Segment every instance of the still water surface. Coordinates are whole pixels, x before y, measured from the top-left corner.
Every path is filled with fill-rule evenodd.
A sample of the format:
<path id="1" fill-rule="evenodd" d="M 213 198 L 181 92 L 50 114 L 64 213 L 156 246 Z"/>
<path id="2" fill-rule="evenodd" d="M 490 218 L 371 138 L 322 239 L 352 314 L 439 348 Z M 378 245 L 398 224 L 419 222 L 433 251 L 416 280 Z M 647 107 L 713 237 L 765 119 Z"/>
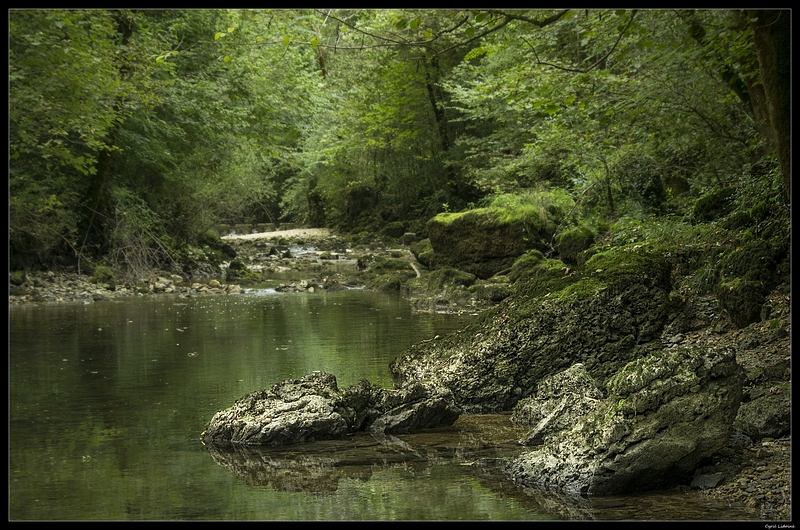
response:
<path id="1" fill-rule="evenodd" d="M 407 302 L 396 296 L 354 290 L 332 293 L 278 294 L 271 290 L 256 290 L 243 295 L 194 298 L 146 297 L 96 303 L 42 304 L 10 307 L 9 402 L 9 513 L 12 520 L 174 520 L 178 519 L 277 520 L 341 520 L 684 519 L 752 519 L 758 516 L 678 494 L 570 501 L 517 489 L 488 465 L 521 450 L 515 440 L 521 435 L 504 416 L 463 417 L 452 427 L 421 434 L 379 439 L 366 435 L 297 447 L 213 453 L 198 438 L 211 416 L 245 394 L 318 369 L 336 374 L 340 388 L 365 380 L 391 389 L 388 363 L 414 343 L 464 327 L 472 317 L 468 315 L 413 314 Z"/>

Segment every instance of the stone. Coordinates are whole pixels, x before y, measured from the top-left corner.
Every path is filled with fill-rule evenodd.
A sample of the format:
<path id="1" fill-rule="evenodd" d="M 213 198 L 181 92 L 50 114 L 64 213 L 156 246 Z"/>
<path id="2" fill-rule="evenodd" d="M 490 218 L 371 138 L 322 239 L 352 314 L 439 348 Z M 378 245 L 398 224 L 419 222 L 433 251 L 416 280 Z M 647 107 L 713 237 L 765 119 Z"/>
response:
<path id="1" fill-rule="evenodd" d="M 725 478 L 725 475 L 721 473 L 714 473 L 712 474 L 702 474 L 695 477 L 690 486 L 694 489 L 708 489 L 717 487 L 721 481 Z"/>
<path id="2" fill-rule="evenodd" d="M 415 384 L 403 389 L 389 390 L 372 386 L 367 380 L 343 390 L 338 389 L 335 376 L 324 372 L 313 372 L 298 380 L 286 380 L 268 389 L 252 393 L 236 401 L 233 406 L 214 415 L 202 436 L 205 443 L 217 445 L 275 445 L 298 444 L 319 440 L 340 438 L 351 433 L 368 430 L 378 434 L 406 433 L 429 428 L 451 425 L 460 415 L 453 402 L 452 394 L 446 389 Z"/>
<path id="3" fill-rule="evenodd" d="M 436 258 L 436 266 L 450 266 L 474 274 L 481 279 L 486 279 L 503 270 L 509 268 L 519 256 L 529 249 L 540 247 L 543 251 L 546 247 L 543 236 L 537 233 L 535 227 L 527 227 L 521 222 L 506 222 L 500 219 L 496 211 L 489 209 L 479 209 L 457 214 L 441 214 L 428 221 L 427 228 L 431 245 Z M 418 255 L 417 260 L 424 264 Z"/>
<path id="4" fill-rule="evenodd" d="M 461 332 L 449 335 L 440 340 L 413 346 L 389 365 L 396 389 L 412 382 L 430 381 L 433 386 L 442 386 L 452 391 L 456 405 L 466 413 L 492 413 L 511 410 L 519 400 L 533 394 L 541 379 L 581 363 L 592 378 L 601 382 L 628 363 L 661 346 L 660 336 L 669 314 L 669 271 L 658 259 L 630 254 L 620 256 L 619 268 L 626 273 L 605 272 L 591 275 L 584 280 L 565 285 L 562 292 L 554 291 L 547 296 L 511 296 L 497 306 L 484 312 L 481 317 Z M 602 283 L 603 274 L 614 276 L 606 283 Z M 522 388 L 522 394 L 515 393 L 514 388 Z"/>
<path id="5" fill-rule="evenodd" d="M 535 426 L 520 443 L 524 445 L 541 445 L 546 434 L 560 431 L 572 426 L 581 418 L 594 410 L 604 395 L 595 382 L 587 373 L 583 364 L 579 363 L 564 371 L 543 379 L 538 383 L 536 395 L 524 399 L 517 403 L 513 411 L 511 420 L 519 424 L 529 424 Z"/>
<path id="6" fill-rule="evenodd" d="M 699 465 L 727 445 L 742 396 L 743 373 L 732 350 L 719 351 L 677 347 L 658 351 L 629 364 L 608 379 L 605 384 L 608 395 L 594 410 L 582 418 L 572 427 L 547 436 L 539 448 L 517 457 L 504 470 L 520 484 L 554 490 L 571 495 L 596 494 L 620 494 L 667 488 L 689 481 Z"/>

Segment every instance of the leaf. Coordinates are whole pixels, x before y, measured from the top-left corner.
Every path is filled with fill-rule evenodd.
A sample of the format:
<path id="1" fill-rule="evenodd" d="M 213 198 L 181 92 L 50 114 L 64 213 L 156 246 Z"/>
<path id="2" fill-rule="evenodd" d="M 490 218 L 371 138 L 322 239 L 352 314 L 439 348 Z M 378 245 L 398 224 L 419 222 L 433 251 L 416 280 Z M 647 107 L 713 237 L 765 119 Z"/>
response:
<path id="1" fill-rule="evenodd" d="M 230 59 L 230 58 L 231 57 L 226 55 L 223 59 L 224 64 L 225 63 L 228 63 Z"/>
<path id="2" fill-rule="evenodd" d="M 412 30 L 416 31 L 419 26 L 422 20 L 418 17 L 411 21 L 409 25 Z"/>
<path id="3" fill-rule="evenodd" d="M 314 36 L 311 40 L 312 49 L 316 49 L 318 46 L 320 42 L 320 39 L 316 36 Z"/>
<path id="4" fill-rule="evenodd" d="M 465 32 L 468 37 L 472 37 L 473 36 L 475 31 L 474 28 L 470 27 L 468 27 L 465 31 Z"/>
<path id="5" fill-rule="evenodd" d="M 221 32 L 217 32 L 214 36 L 214 40 L 217 40 L 221 37 L 227 35 Z"/>
<path id="6" fill-rule="evenodd" d="M 433 37 L 433 33 L 432 30 L 428 29 L 427 28 L 424 32 L 424 35 L 426 39 L 430 39 Z"/>
<path id="7" fill-rule="evenodd" d="M 282 40 L 283 46 L 287 48 L 290 42 L 290 38 L 288 36 L 284 36 Z"/>
<path id="8" fill-rule="evenodd" d="M 408 24 L 408 20 L 404 18 L 403 18 L 396 21 L 395 24 L 396 29 L 401 30 L 405 28 Z"/>

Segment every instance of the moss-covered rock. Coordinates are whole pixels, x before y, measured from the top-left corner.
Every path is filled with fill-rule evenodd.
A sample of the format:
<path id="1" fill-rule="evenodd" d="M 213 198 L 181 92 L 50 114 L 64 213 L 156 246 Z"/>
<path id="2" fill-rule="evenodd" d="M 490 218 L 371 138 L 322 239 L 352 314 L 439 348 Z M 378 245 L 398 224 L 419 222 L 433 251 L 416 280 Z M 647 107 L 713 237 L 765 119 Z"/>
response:
<path id="1" fill-rule="evenodd" d="M 509 281 L 514 282 L 525 277 L 547 259 L 540 250 L 530 250 L 515 260 L 508 275 Z"/>
<path id="2" fill-rule="evenodd" d="M 479 280 L 467 290 L 474 296 L 475 300 L 479 305 L 490 304 L 496 304 L 507 298 L 513 294 L 513 290 L 505 277 L 497 276 L 487 280 Z M 507 281 L 499 281 L 504 278 Z"/>
<path id="3" fill-rule="evenodd" d="M 387 236 L 391 238 L 398 238 L 402 237 L 405 233 L 405 227 L 403 223 L 399 221 L 389 222 L 382 230 L 382 233 Z"/>
<path id="4" fill-rule="evenodd" d="M 601 253 L 592 264 L 599 268 L 592 271 L 577 271 L 573 276 L 565 278 L 566 266 L 556 260 L 544 260 L 544 266 L 566 284 L 543 282 L 533 289 L 518 284 L 515 296 L 508 297 L 496 307 L 485 311 L 464 331 L 432 343 L 415 346 L 390 366 L 396 386 L 430 378 L 438 384 L 451 389 L 459 405 L 469 412 L 490 412 L 510 409 L 521 398 L 531 394 L 540 379 L 581 362 L 593 377 L 602 380 L 651 347 L 660 345 L 660 337 L 669 312 L 670 265 L 657 255 L 621 251 Z"/>
<path id="5" fill-rule="evenodd" d="M 15 286 L 20 286 L 26 282 L 27 276 L 24 271 L 13 271 L 10 276 L 10 283 Z"/>
<path id="6" fill-rule="evenodd" d="M 432 272 L 428 277 L 428 289 L 432 292 L 439 292 L 450 286 L 458 286 L 469 287 L 475 283 L 476 279 L 475 275 L 449 267 L 446 267 Z"/>
<path id="7" fill-rule="evenodd" d="M 561 232 L 556 235 L 556 246 L 561 260 L 568 264 L 574 265 L 578 264 L 578 257 L 580 253 L 587 249 L 594 243 L 595 238 L 595 234 L 588 226 L 582 225 Z"/>
<path id="8" fill-rule="evenodd" d="M 606 380 L 607 397 L 591 407 L 586 415 L 565 425 L 554 425 L 565 428 L 545 438 L 543 446 L 512 461 L 505 470 L 519 482 L 573 494 L 617 494 L 667 488 L 690 480 L 699 464 L 727 445 L 742 396 L 743 370 L 737 365 L 735 352 L 688 348 L 674 348 L 653 352 L 628 364 Z"/>
<path id="9" fill-rule="evenodd" d="M 761 309 L 769 292 L 782 281 L 778 265 L 783 258 L 784 250 L 762 240 L 753 240 L 745 243 L 719 260 L 717 267 L 719 281 L 714 289 L 721 307 L 726 310 L 734 323 L 741 328 L 760 320 Z"/>
<path id="10" fill-rule="evenodd" d="M 434 252 L 431 244 L 430 239 L 425 239 L 410 245 L 410 250 L 417 260 L 421 264 L 428 268 L 432 268 L 434 265 Z"/>
<path id="11" fill-rule="evenodd" d="M 383 292 L 399 292 L 407 281 L 416 277 L 416 273 L 407 260 L 400 259 L 386 258 L 370 254 L 365 256 L 359 262 L 359 267 L 367 269 L 360 274 L 365 284 L 368 289 Z"/>
<path id="12" fill-rule="evenodd" d="M 692 223 L 709 222 L 723 217 L 733 211 L 735 205 L 733 201 L 736 191 L 736 187 L 726 187 L 707 194 L 697 200 L 694 206 L 692 214 Z"/>
<path id="13" fill-rule="evenodd" d="M 494 208 L 482 208 L 459 213 L 447 213 L 439 214 L 428 222 L 427 228 L 431 244 L 437 258 L 437 266 L 449 266 L 475 274 L 478 278 L 485 279 L 510 267 L 518 257 L 528 250 L 534 248 L 542 250 L 546 248 L 545 238 L 549 238 L 546 228 L 538 225 L 533 217 L 525 219 L 507 218 L 502 210 Z"/>

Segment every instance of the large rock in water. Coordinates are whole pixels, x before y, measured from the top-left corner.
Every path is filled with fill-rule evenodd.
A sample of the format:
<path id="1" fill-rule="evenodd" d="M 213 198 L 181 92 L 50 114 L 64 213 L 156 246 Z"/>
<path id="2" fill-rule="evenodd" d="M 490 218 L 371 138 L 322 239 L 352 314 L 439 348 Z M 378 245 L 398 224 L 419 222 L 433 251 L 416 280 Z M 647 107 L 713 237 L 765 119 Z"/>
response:
<path id="1" fill-rule="evenodd" d="M 467 413 L 489 413 L 511 410 L 519 400 L 534 393 L 538 381 L 581 362 L 592 379 L 603 381 L 626 364 L 661 346 L 660 335 L 670 313 L 669 288 L 669 266 L 661 258 L 633 252 L 620 252 L 615 255 L 593 257 L 583 278 L 575 274 L 574 282 L 544 296 L 532 297 L 518 295 L 483 313 L 467 329 L 437 340 L 414 346 L 390 365 L 396 389 L 416 381 L 429 381 L 434 385 L 451 389 L 457 406 Z"/>
<path id="2" fill-rule="evenodd" d="M 277 384 L 269 389 L 252 393 L 236 401 L 233 406 L 215 414 L 202 436 L 205 442 L 215 445 L 243 444 L 248 445 L 275 445 L 298 444 L 319 440 L 339 438 L 353 432 L 367 430 L 386 434 L 405 433 L 427 428 L 451 425 L 459 416 L 458 410 L 454 405 L 451 393 L 445 389 L 417 384 L 398 390 L 388 390 L 372 386 L 367 380 L 340 391 L 334 375 L 324 372 L 313 372 L 298 380 L 288 380 Z"/>
<path id="3" fill-rule="evenodd" d="M 608 395 L 580 419 L 569 418 L 569 422 L 561 422 L 555 431 L 545 435 L 543 446 L 510 462 L 505 471 L 521 484 L 543 487 L 570 494 L 621 494 L 669 487 L 682 482 L 687 484 L 699 463 L 727 445 L 742 396 L 743 372 L 732 351 L 712 351 L 688 348 L 676 348 L 654 352 L 628 365 L 606 380 L 605 389 Z M 597 390 L 587 386 L 585 378 L 559 374 L 539 385 L 563 387 L 565 382 L 578 383 L 564 394 L 573 397 L 583 394 L 597 395 Z M 558 408 L 547 404 L 545 399 L 544 408 L 554 410 L 558 416 Z"/>
<path id="4" fill-rule="evenodd" d="M 544 234 L 540 234 L 538 229 L 530 224 L 517 221 L 510 222 L 501 219 L 497 209 L 483 208 L 460 213 L 449 213 L 439 214 L 428 222 L 427 226 L 430 242 L 434 252 L 435 266 L 450 266 L 473 274 L 481 279 L 486 279 L 505 269 L 510 268 L 516 259 L 530 249 L 534 248 L 545 250 Z"/>

